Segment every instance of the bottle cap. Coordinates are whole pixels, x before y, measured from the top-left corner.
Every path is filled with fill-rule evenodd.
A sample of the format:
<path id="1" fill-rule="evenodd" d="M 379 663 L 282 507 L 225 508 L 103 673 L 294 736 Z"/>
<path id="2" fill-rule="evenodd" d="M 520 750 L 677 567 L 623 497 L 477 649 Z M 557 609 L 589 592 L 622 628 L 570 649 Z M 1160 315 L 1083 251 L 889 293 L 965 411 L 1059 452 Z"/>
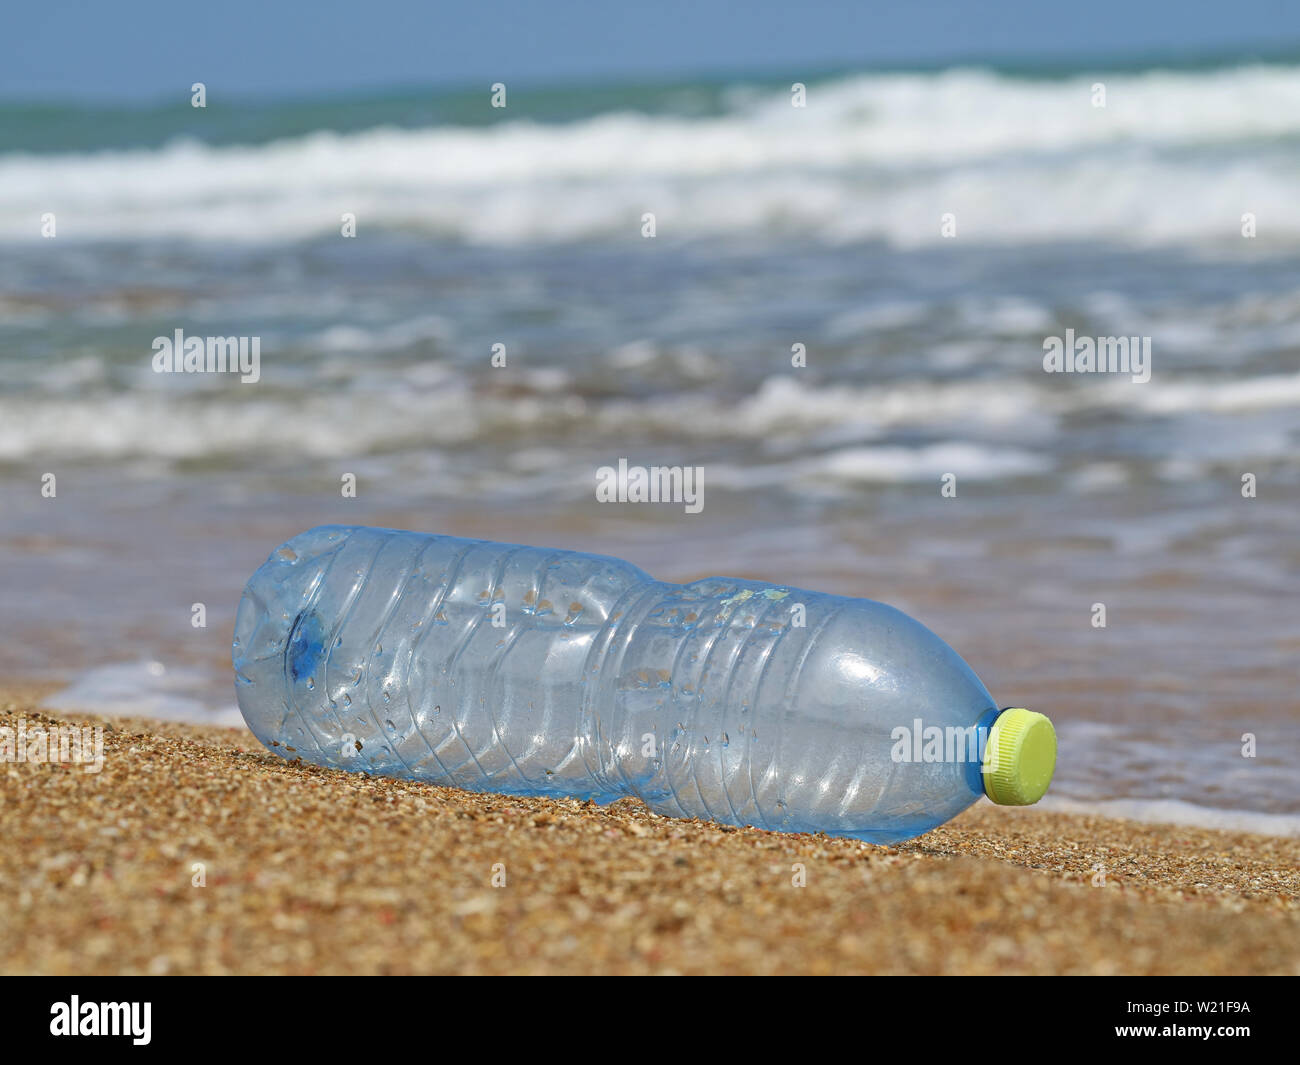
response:
<path id="1" fill-rule="evenodd" d="M 983 766 L 985 792 L 992 801 L 1000 805 L 1032 805 L 1046 793 L 1054 772 L 1057 749 L 1055 730 L 1047 716 L 1022 708 L 1007 708 L 995 719 L 985 747 Z"/>

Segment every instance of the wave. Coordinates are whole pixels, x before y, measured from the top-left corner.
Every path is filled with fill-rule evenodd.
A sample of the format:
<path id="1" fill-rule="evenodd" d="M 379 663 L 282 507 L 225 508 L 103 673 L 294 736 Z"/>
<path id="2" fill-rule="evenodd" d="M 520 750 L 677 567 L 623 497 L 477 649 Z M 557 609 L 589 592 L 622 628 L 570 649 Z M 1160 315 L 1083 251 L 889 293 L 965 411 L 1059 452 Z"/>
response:
<path id="1" fill-rule="evenodd" d="M 737 490 L 796 482 L 889 482 L 929 480 L 947 471 L 978 480 L 1042 475 L 1070 457 L 1064 426 L 1087 415 L 1191 418 L 1177 451 L 1187 462 L 1290 459 L 1285 434 L 1263 428 L 1219 439 L 1212 450 L 1196 446 L 1198 417 L 1238 415 L 1258 421 L 1261 411 L 1275 409 L 1284 428 L 1286 412 L 1300 407 L 1300 374 L 1265 375 L 1222 384 L 1196 377 L 1141 385 L 1109 380 L 1070 387 L 1012 379 L 929 382 L 917 379 L 857 386 L 805 384 L 792 374 L 769 376 L 741 395 L 694 388 L 637 399 L 586 394 L 575 376 L 556 367 L 517 370 L 507 390 L 441 363 L 365 367 L 332 379 L 330 390 L 306 392 L 275 387 L 250 391 L 236 381 L 190 389 L 156 385 L 114 392 L 97 385 L 86 394 L 24 392 L 0 396 L 0 462 L 18 464 L 59 459 L 238 466 L 253 454 L 295 459 L 405 455 L 432 468 L 424 471 L 448 491 L 466 490 L 455 478 L 473 475 L 474 461 L 451 468 L 440 450 L 479 447 L 483 458 L 504 449 L 542 450 L 544 470 L 492 460 L 504 479 L 526 484 L 549 470 L 557 490 L 580 481 L 578 456 L 614 446 L 691 449 L 696 457 L 711 456 L 711 484 Z M 1083 474 L 1082 490 L 1113 476 L 1099 468 Z"/>
<path id="2" fill-rule="evenodd" d="M 958 239 L 991 243 L 1097 239 L 1130 243 L 1239 242 L 1242 214 L 1257 215 L 1261 241 L 1300 241 L 1300 199 L 1293 194 L 1300 149 L 1300 67 L 1258 65 L 1187 73 L 1163 71 L 1105 76 L 1106 107 L 1092 106 L 1094 77 L 1031 81 L 980 70 L 854 76 L 810 87 L 806 108 L 793 108 L 788 91 L 734 92 L 725 110 L 696 117 L 620 110 L 554 125 L 506 118 L 494 125 L 325 131 L 253 146 L 212 146 L 189 139 L 157 148 L 56 155 L 0 154 L 0 238 L 37 241 L 41 214 L 55 212 L 60 239 L 170 239 L 253 243 L 337 235 L 343 213 L 355 213 L 359 230 L 395 229 L 487 245 L 640 238 L 642 213 L 654 212 L 659 236 L 674 239 L 737 235 L 790 235 L 830 242 L 878 240 L 912 247 L 942 241 L 941 214 L 955 214 Z"/>

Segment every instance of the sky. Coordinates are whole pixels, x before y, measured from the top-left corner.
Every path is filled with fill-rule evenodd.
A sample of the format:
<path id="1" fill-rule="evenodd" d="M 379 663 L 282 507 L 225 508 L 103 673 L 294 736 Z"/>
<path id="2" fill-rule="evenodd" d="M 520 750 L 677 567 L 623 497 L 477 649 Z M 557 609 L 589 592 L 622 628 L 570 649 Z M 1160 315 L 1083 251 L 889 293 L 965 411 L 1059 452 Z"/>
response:
<path id="1" fill-rule="evenodd" d="M 239 96 L 293 96 L 401 86 L 519 82 L 537 84 L 604 80 L 663 80 L 690 74 L 778 72 L 981 57 L 1099 61 L 1111 55 L 1199 53 L 1300 45 L 1300 2 L 1293 0 L 1091 0 L 1067 4 L 1057 0 L 481 0 L 368 0 L 343 4 L 334 0 L 212 0 L 202 3 L 167 0 L 7 0 L 0 37 L 0 97 L 117 101 L 166 97 L 199 81 Z"/>

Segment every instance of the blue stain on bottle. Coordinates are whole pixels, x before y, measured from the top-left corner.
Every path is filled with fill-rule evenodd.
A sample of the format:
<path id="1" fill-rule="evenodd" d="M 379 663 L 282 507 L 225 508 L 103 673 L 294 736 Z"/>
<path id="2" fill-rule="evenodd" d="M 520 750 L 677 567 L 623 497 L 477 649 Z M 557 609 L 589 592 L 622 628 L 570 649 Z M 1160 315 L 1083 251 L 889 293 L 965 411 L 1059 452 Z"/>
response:
<path id="1" fill-rule="evenodd" d="M 240 709 L 255 736 L 276 753 L 326 766 L 482 791 L 608 801 L 634 795 L 660 814 L 792 832 L 824 832 L 883 844 L 909 838 L 947 821 L 983 795 L 1010 806 L 1035 802 L 1046 790 L 1055 764 L 1056 738 L 1046 717 L 1020 708 L 1000 711 L 972 669 L 941 639 L 905 614 L 881 603 L 728 578 L 708 578 L 681 585 L 659 582 L 625 561 L 589 554 L 364 527 L 324 526 L 301 534 L 273 552 L 248 582 L 238 612 L 232 653 Z"/>
<path id="2" fill-rule="evenodd" d="M 289 638 L 287 653 L 291 681 L 296 682 L 308 678 L 314 685 L 314 675 L 319 669 L 324 656 L 324 631 L 323 624 L 317 614 L 309 613 L 298 617 Z"/>

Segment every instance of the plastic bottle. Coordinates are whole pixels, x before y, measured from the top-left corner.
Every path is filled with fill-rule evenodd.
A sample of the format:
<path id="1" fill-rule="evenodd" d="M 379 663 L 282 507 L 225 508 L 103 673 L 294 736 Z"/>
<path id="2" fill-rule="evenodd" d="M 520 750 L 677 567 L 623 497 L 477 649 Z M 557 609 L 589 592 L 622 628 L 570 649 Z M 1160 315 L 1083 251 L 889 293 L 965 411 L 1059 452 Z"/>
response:
<path id="1" fill-rule="evenodd" d="M 1045 717 L 1019 708 L 1000 712 L 974 672 L 937 636 L 901 612 L 880 603 L 741 580 L 709 578 L 682 585 L 658 582 L 627 562 L 588 554 L 363 527 L 324 526 L 301 534 L 277 549 L 250 579 L 238 611 L 233 651 L 239 706 L 258 740 L 286 758 L 482 791 L 611 800 L 636 795 L 657 813 L 779 830 L 829 833 L 885 844 L 915 836 L 951 818 L 984 794 L 1005 805 L 1034 803 L 1047 789 L 1056 757 L 1055 733 Z"/>

